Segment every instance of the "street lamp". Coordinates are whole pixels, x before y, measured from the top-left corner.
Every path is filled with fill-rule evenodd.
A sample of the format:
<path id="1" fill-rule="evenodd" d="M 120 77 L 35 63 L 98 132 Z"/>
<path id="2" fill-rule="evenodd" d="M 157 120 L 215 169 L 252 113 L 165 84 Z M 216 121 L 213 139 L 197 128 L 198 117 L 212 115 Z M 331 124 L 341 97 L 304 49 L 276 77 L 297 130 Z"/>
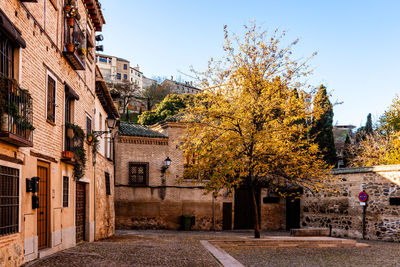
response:
<path id="1" fill-rule="evenodd" d="M 106 120 L 107 125 L 110 130 L 114 129 L 117 121 L 116 118 L 117 117 L 113 114 L 112 114 L 108 116 Z"/>
<path id="2" fill-rule="evenodd" d="M 117 121 L 117 119 L 115 115 L 113 113 L 106 118 L 106 122 L 107 126 L 109 129 L 109 131 L 93 131 L 93 133 L 96 137 L 104 134 L 111 133 L 114 128 L 115 128 Z"/>
<path id="3" fill-rule="evenodd" d="M 163 172 L 161 173 L 165 173 L 166 169 L 167 170 L 171 164 L 172 161 L 168 156 L 164 161 L 161 171 Z"/>

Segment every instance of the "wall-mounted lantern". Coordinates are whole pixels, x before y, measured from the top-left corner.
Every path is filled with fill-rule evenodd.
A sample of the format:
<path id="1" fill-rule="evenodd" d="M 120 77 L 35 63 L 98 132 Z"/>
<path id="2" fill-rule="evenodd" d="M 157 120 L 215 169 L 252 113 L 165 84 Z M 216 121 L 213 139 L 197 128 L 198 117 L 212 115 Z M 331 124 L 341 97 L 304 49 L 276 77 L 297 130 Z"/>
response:
<path id="1" fill-rule="evenodd" d="M 169 167 L 171 164 L 172 160 L 168 157 L 164 160 L 163 165 L 161 171 L 164 173 Z"/>

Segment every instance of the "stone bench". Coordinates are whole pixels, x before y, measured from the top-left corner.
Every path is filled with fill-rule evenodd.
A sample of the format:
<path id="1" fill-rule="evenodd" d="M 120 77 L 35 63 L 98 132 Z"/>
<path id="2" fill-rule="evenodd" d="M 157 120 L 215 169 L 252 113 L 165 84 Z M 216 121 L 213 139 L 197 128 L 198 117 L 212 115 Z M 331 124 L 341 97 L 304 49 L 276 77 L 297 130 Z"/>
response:
<path id="1" fill-rule="evenodd" d="M 291 229 L 290 231 L 290 235 L 293 236 L 329 236 L 330 234 L 330 229 L 328 228 L 305 228 L 303 229 Z"/>

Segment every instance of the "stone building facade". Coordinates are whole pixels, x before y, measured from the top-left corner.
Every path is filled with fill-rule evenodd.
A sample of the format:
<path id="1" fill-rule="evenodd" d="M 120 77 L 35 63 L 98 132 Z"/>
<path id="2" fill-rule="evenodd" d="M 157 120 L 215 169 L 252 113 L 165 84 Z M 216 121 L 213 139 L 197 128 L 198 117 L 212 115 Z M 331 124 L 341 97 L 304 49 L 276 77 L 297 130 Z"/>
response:
<path id="1" fill-rule="evenodd" d="M 116 110 L 101 98 L 103 94 L 96 91 L 96 71 L 94 45 L 95 32 L 101 31 L 104 20 L 98 0 L 75 0 L 75 7 L 80 17 L 68 13 L 66 2 L 59 0 L 20 1 L 14 0 L 0 0 L 0 34 L 1 59 L 0 108 L 1 112 L 0 151 L 0 266 L 17 266 L 23 263 L 73 246 L 82 240 L 91 241 L 111 235 L 114 228 L 103 230 L 114 221 L 113 198 L 105 195 L 105 173 L 108 171 L 111 188 L 113 184 L 113 163 L 100 153 L 92 153 L 93 146 L 86 142 L 82 142 L 83 148 L 87 155 L 85 174 L 78 182 L 73 177 L 76 156 L 72 153 L 73 137 L 72 125 L 80 126 L 86 134 L 99 128 L 94 124 L 95 118 L 101 112 L 103 117 Z M 111 206 L 101 211 L 98 203 Z M 38 190 L 35 189 L 33 181 L 38 181 Z M 95 112 L 95 103 L 100 106 Z"/>
<path id="2" fill-rule="evenodd" d="M 174 80 L 172 76 L 171 75 L 171 79 L 165 79 L 162 83 L 162 85 L 168 88 L 170 88 L 171 92 L 175 93 L 176 94 L 186 94 L 184 93 L 196 94 L 201 92 L 201 89 L 198 88 L 194 86 L 192 82 L 184 81 L 186 82 L 179 82 Z"/>
<path id="3" fill-rule="evenodd" d="M 115 197 L 116 227 L 122 229 L 178 229 L 180 225 L 180 215 L 195 215 L 195 223 L 192 229 L 211 229 L 213 225 L 212 215 L 213 205 L 213 198 L 211 194 L 205 194 L 201 186 L 188 181 L 181 183 L 176 183 L 183 173 L 183 152 L 179 149 L 180 137 L 185 126 L 179 123 L 165 122 L 156 126 L 151 130 L 143 126 L 121 123 L 119 129 L 119 134 L 116 146 L 116 172 Z M 214 201 L 216 224 L 217 229 L 222 228 L 222 198 Z M 164 162 L 168 157 L 172 160 L 171 165 L 164 171 Z"/>
<path id="4" fill-rule="evenodd" d="M 373 240 L 395 241 L 400 242 L 400 165 L 382 166 L 340 169 L 334 170 L 334 178 L 331 187 L 323 189 L 320 193 L 316 194 L 306 193 L 302 199 L 302 227 L 332 227 L 332 235 L 340 237 L 362 238 L 363 232 L 363 209 L 358 198 L 360 192 L 364 191 L 368 194 L 368 198 L 365 208 L 365 238 Z"/>
<path id="5" fill-rule="evenodd" d="M 195 216 L 195 222 L 192 229 L 201 230 L 213 230 L 213 218 L 215 218 L 216 230 L 253 229 L 253 222 L 252 203 L 247 190 L 243 189 L 232 190 L 232 192 L 222 191 L 214 200 L 211 193 L 207 194 L 201 184 L 197 184 L 190 180 L 182 180 L 185 160 L 183 151 L 180 149 L 181 141 L 186 125 L 171 119 L 152 126 L 148 128 L 140 125 L 121 123 L 119 129 L 119 134 L 116 145 L 116 172 L 115 197 L 116 229 L 180 229 L 180 219 L 182 215 Z M 297 229 L 300 222 L 300 207 L 299 202 L 286 201 L 275 196 L 263 188 L 257 195 L 260 206 L 259 211 L 261 215 L 260 223 L 263 230 L 274 230 L 287 229 L 287 211 L 297 214 Z M 167 158 L 171 159 L 171 164 L 165 171 L 164 162 Z"/>

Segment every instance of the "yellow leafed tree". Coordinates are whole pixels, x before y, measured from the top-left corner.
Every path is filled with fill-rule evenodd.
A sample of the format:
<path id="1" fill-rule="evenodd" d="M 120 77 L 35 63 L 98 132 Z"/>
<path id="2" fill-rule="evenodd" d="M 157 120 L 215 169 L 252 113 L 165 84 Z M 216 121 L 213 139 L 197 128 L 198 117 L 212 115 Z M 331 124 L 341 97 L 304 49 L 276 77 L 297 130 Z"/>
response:
<path id="1" fill-rule="evenodd" d="M 195 155 L 195 160 L 188 166 L 185 175 L 204 183 L 207 189 L 215 192 L 223 188 L 236 188 L 240 186 L 248 188 L 253 202 L 255 238 L 260 238 L 259 217 L 255 191 L 262 187 L 270 188 L 285 194 L 284 187 L 299 186 L 317 191 L 329 175 L 328 167 L 319 155 L 319 147 L 309 137 L 309 126 L 313 116 L 319 116 L 311 112 L 320 112 L 312 108 L 313 94 L 306 91 L 300 81 L 309 74 L 306 64 L 308 59 L 303 62 L 292 60 L 291 50 L 296 41 L 284 48 L 279 47 L 284 34 L 276 31 L 271 35 L 260 31 L 254 23 L 249 26 L 245 26 L 246 32 L 243 38 L 236 37 L 230 38 L 226 26 L 224 27 L 226 44 L 224 48 L 226 55 L 221 61 L 210 60 L 208 70 L 198 74 L 202 80 L 204 88 L 209 88 L 186 109 L 186 119 L 189 124 L 183 146 L 187 155 Z"/>

